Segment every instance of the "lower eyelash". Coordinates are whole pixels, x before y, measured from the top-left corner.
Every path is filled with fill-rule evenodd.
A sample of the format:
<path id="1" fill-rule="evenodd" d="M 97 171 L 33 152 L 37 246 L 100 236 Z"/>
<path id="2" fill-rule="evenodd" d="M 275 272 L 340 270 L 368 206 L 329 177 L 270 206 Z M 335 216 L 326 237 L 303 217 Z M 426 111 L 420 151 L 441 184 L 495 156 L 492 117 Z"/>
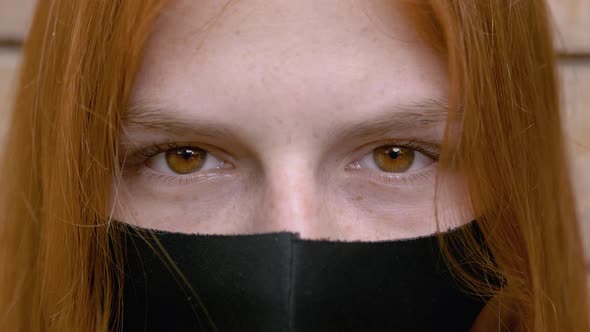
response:
<path id="1" fill-rule="evenodd" d="M 366 169 L 351 169 L 355 172 L 361 172 L 364 176 L 369 178 L 369 181 L 376 182 L 383 185 L 390 186 L 415 186 L 429 184 L 433 184 L 435 178 L 437 162 L 435 162 L 418 173 L 405 174 L 401 173 L 397 174 L 393 173 L 389 174 L 384 172 L 377 172 Z"/>
<path id="2" fill-rule="evenodd" d="M 154 185 L 190 185 L 201 182 L 222 179 L 231 175 L 228 174 L 214 173 L 195 174 L 181 175 L 169 175 L 157 173 L 146 168 L 147 167 L 142 167 L 139 171 L 139 176 L 143 177 L 147 181 Z"/>

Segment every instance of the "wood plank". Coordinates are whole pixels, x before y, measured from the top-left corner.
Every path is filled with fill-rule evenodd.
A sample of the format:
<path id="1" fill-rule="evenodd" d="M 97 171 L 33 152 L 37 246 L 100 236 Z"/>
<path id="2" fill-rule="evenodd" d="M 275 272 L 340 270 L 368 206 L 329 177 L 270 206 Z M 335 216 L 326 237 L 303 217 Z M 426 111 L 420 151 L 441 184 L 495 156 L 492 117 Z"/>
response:
<path id="1" fill-rule="evenodd" d="M 554 39 L 558 53 L 565 54 L 583 54 L 590 55 L 590 0 L 547 0 L 549 6 L 553 17 L 554 25 Z"/>
<path id="2" fill-rule="evenodd" d="M 36 2 L 35 0 L 0 0 L 0 40 L 21 41 L 25 36 L 30 25 L 31 18 Z"/>
<path id="3" fill-rule="evenodd" d="M 590 0 L 546 0 L 551 10 L 555 28 L 554 33 L 557 51 L 560 53 L 571 54 L 590 54 Z M 0 0 L 0 40 L 20 41 L 24 38 L 28 29 L 36 1 L 34 0 Z"/>
<path id="4" fill-rule="evenodd" d="M 3 139 L 7 128 L 8 120 L 8 113 L 14 88 L 15 71 L 19 62 L 20 54 L 16 49 L 4 49 L 0 48 L 0 123 L 0 148 L 2 145 Z"/>
<path id="5" fill-rule="evenodd" d="M 562 60 L 560 64 L 561 85 L 564 107 L 563 112 L 564 126 L 570 157 L 573 184 L 577 202 L 577 208 L 584 242 L 587 261 L 590 265 L 590 92 L 590 58 L 586 59 Z"/>

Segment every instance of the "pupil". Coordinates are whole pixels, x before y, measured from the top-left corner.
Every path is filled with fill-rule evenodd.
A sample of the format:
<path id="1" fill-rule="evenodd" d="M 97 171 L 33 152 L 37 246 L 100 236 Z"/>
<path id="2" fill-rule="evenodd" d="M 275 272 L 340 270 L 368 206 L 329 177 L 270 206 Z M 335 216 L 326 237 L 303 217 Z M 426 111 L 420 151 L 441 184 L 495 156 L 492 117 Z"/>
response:
<path id="1" fill-rule="evenodd" d="M 397 159 L 397 157 L 399 157 L 400 152 L 399 148 L 393 148 L 389 151 L 388 156 L 392 159 Z"/>
<path id="2" fill-rule="evenodd" d="M 192 150 L 188 149 L 182 149 L 177 152 L 177 156 L 178 155 L 182 158 L 186 160 L 188 160 L 192 158 L 194 153 Z"/>

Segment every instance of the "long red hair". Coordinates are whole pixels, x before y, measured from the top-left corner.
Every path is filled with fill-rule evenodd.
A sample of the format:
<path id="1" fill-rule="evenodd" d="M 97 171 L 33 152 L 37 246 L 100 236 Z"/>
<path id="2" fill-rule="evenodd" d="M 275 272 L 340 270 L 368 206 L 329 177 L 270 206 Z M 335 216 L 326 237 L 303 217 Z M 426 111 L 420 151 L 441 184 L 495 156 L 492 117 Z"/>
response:
<path id="1" fill-rule="evenodd" d="M 121 277 L 121 250 L 109 217 L 111 186 L 118 171 L 117 152 L 118 137 L 136 71 L 153 22 L 166 0 L 106 1 L 39 0 L 31 31 L 24 45 L 24 55 L 1 172 L 2 196 L 0 208 L 0 329 L 10 331 L 64 331 L 109 330 L 119 319 L 121 289 L 113 286 Z M 468 181 L 471 203 L 490 251 L 483 251 L 472 234 L 468 233 L 445 244 L 448 264 L 468 291 L 493 298 L 494 306 L 488 306 L 479 317 L 475 329 L 483 330 L 503 328 L 516 331 L 589 331 L 585 271 L 561 129 L 553 49 L 548 28 L 546 8 L 537 1 L 430 1 L 403 1 L 404 7 L 427 43 L 447 61 L 450 83 L 450 114 L 440 167 L 459 170 Z M 504 287 L 493 286 L 458 263 L 450 253 L 455 246 L 462 247 L 476 266 L 501 278 Z"/>

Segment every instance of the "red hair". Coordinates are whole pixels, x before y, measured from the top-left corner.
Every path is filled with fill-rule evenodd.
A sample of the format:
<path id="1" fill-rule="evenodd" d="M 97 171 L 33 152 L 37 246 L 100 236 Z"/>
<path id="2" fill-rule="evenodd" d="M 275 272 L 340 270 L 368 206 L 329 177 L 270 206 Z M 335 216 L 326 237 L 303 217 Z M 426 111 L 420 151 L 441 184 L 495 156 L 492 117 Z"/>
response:
<path id="1" fill-rule="evenodd" d="M 24 56 L 0 178 L 3 184 L 0 232 L 0 326 L 4 330 L 67 331 L 108 330 L 118 319 L 121 290 L 112 286 L 120 278 L 121 250 L 109 218 L 111 186 L 118 171 L 117 152 L 118 136 L 130 92 L 153 21 L 165 4 L 165 0 L 109 1 L 39 0 L 32 28 L 24 47 Z M 498 321 L 512 331 L 589 331 L 585 272 L 561 130 L 554 58 L 545 7 L 539 2 L 515 1 L 404 1 L 404 7 L 424 39 L 448 64 L 451 112 L 448 119 L 446 141 L 440 163 L 441 168 L 459 170 L 467 180 L 472 205 L 490 252 L 481 250 L 472 234 L 466 233 L 446 246 L 449 265 L 468 291 L 493 297 L 492 304 L 483 311 L 474 327 L 479 330 L 498 329 Z M 495 287 L 460 266 L 449 253 L 454 246 L 460 246 L 479 267 L 502 278 L 505 287 Z"/>

